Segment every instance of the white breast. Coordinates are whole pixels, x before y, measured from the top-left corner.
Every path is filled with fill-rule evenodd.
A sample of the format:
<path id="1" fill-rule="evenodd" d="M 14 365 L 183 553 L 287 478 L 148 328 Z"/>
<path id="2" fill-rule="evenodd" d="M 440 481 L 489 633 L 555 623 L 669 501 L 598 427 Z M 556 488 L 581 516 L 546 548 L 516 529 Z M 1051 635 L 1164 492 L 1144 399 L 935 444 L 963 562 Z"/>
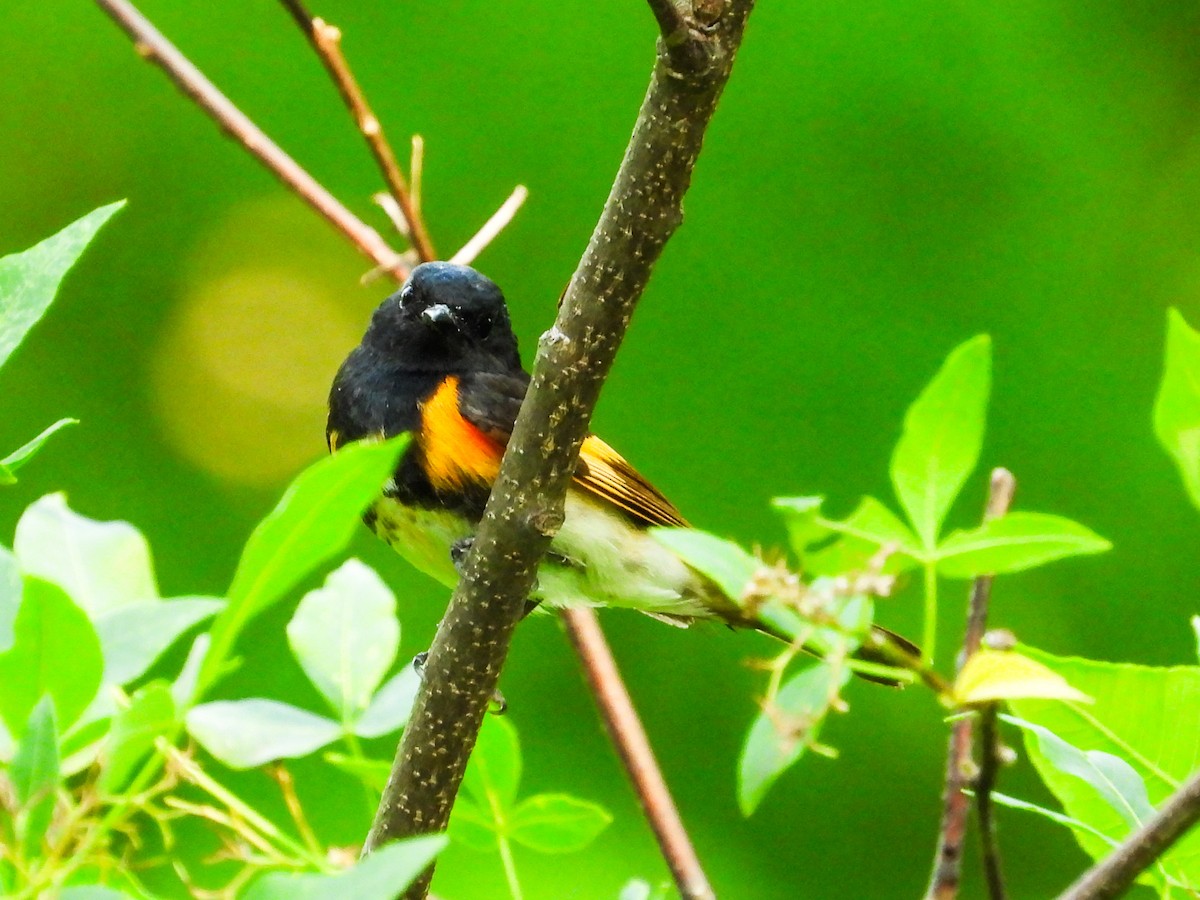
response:
<path id="1" fill-rule="evenodd" d="M 671 551 L 619 515 L 587 499 L 572 495 L 567 498 L 564 522 L 539 570 L 535 596 L 548 607 L 597 606 L 623 607 L 663 615 L 690 618 L 713 618 L 714 612 L 702 599 L 709 587 Z M 470 533 L 459 518 L 447 511 L 407 508 L 388 498 L 376 502 L 374 530 L 417 568 L 449 587 L 458 581 L 450 557 L 450 545 Z"/>

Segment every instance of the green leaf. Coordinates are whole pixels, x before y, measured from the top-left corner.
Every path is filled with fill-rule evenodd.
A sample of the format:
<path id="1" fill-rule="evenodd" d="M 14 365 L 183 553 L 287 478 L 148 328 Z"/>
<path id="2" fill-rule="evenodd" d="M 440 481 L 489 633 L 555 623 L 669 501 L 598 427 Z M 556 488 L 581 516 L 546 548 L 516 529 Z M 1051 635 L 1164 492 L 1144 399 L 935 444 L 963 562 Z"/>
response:
<path id="1" fill-rule="evenodd" d="M 992 792 L 990 796 L 997 804 L 1018 810 L 1031 812 L 1070 829 L 1087 833 L 1095 836 L 1112 846 L 1116 846 L 1118 842 L 1106 836 L 1088 824 L 1056 811 L 998 792 Z"/>
<path id="2" fill-rule="evenodd" d="M 1200 508 L 1200 334 L 1189 326 L 1177 309 L 1169 309 L 1164 369 L 1154 409 L 1154 429 L 1159 441 L 1174 460 L 1193 504 Z"/>
<path id="3" fill-rule="evenodd" d="M 794 552 L 802 561 L 811 546 L 827 538 L 831 532 L 821 519 L 821 508 L 825 498 L 821 496 L 806 496 L 808 497 L 774 498 L 770 505 L 783 517 L 789 536 L 789 542 Z"/>
<path id="4" fill-rule="evenodd" d="M 1063 677 L 1035 660 L 1016 652 L 981 649 L 972 655 L 956 679 L 954 687 L 955 702 L 964 705 L 1003 700 L 1026 699 L 1039 699 L 1090 702 L 1090 698 L 1072 687 Z"/>
<path id="5" fill-rule="evenodd" d="M 340 724 L 285 703 L 259 698 L 230 701 L 216 701 L 195 706 L 186 713 L 185 719 L 188 732 L 214 757 L 233 769 L 253 768 L 282 758 L 299 758 L 310 754 L 340 737 L 342 730 Z"/>
<path id="6" fill-rule="evenodd" d="M 447 838 L 441 834 L 406 839 L 387 844 L 360 861 L 351 869 L 332 875 L 285 872 L 269 872 L 255 880 L 243 896 L 243 900 L 379 900 L 391 900 L 401 894 L 430 864 L 447 843 Z"/>
<path id="7" fill-rule="evenodd" d="M 1063 517 L 1043 513 L 1014 512 L 983 523 L 980 527 L 951 533 L 937 548 L 938 573 L 947 577 L 969 578 L 984 574 L 1002 574 L 1026 570 L 1061 558 L 1099 553 L 1111 549 L 1111 544 L 1084 526 Z"/>
<path id="8" fill-rule="evenodd" d="M 13 627 L 20 605 L 22 590 L 22 579 L 18 563 L 14 554 L 5 547 L 0 546 L 0 653 L 8 649 L 14 640 Z"/>
<path id="9" fill-rule="evenodd" d="M 58 900 L 135 900 L 135 895 L 104 885 L 76 885 L 63 888 L 57 895 Z"/>
<path id="10" fill-rule="evenodd" d="M 384 684 L 371 700 L 370 704 L 353 725 L 354 734 L 364 738 L 374 738 L 395 732 L 404 726 L 408 721 L 421 681 L 412 665 L 408 665 Z"/>
<path id="11" fill-rule="evenodd" d="M 1200 666 L 1155 667 L 1058 657 L 1024 646 L 1021 651 L 1051 669 L 1094 700 L 1089 706 L 1034 700 L 1014 700 L 1009 703 L 1018 718 L 1047 729 L 1072 746 L 1116 756 L 1128 763 L 1145 784 L 1149 803 L 1157 808 L 1191 773 L 1200 754 L 1200 731 L 1185 724 L 1200 721 Z M 1127 832 L 1127 823 L 1089 786 L 1055 766 L 1032 737 L 1025 738 L 1034 767 L 1069 815 L 1098 829 L 1109 838 L 1120 840 Z M 1183 884 L 1200 885 L 1200 832 L 1186 835 L 1161 861 L 1167 875 Z M 1084 834 L 1075 835 L 1082 848 L 1097 860 L 1109 851 L 1109 844 Z"/>
<path id="12" fill-rule="evenodd" d="M 208 633 L 200 633 L 194 640 L 179 674 L 171 685 L 171 694 L 177 708 L 182 710 L 187 708 L 196 694 L 197 680 L 201 663 L 207 654 L 210 641 Z"/>
<path id="13" fill-rule="evenodd" d="M 129 707 L 119 712 L 114 718 L 104 754 L 99 786 L 102 791 L 110 795 L 118 793 L 124 788 L 138 765 L 153 748 L 156 738 L 170 734 L 177 724 L 176 710 L 167 682 L 155 681 L 136 692 L 131 699 Z"/>
<path id="14" fill-rule="evenodd" d="M 792 677 L 780 690 L 775 703 L 779 715 L 774 719 L 764 711 L 759 713 L 748 733 L 739 762 L 738 781 L 738 802 L 743 815 L 751 815 L 777 778 L 801 758 L 805 751 L 817 739 L 831 702 L 850 677 L 849 670 L 818 663 Z M 791 734 L 780 734 L 776 721 L 786 722 Z"/>
<path id="15" fill-rule="evenodd" d="M 19 470 L 37 454 L 48 439 L 56 432 L 69 425 L 78 424 L 78 420 L 71 418 L 63 418 L 46 428 L 37 436 L 4 458 L 0 460 L 0 484 L 15 484 L 17 480 L 14 474 Z"/>
<path id="16" fill-rule="evenodd" d="M 696 529 L 655 527 L 650 529 L 650 535 L 680 556 L 685 563 L 713 581 L 727 597 L 736 602 L 740 601 L 751 579 L 761 567 L 761 562 L 734 543 Z"/>
<path id="17" fill-rule="evenodd" d="M 821 520 L 831 531 L 842 535 L 840 540 L 811 554 L 808 559 L 807 569 L 815 574 L 835 576 L 868 569 L 883 547 L 891 547 L 894 551 L 887 559 L 882 568 L 885 573 L 898 573 L 911 568 L 922 554 L 916 537 L 908 527 L 880 501 L 866 495 L 852 514 L 845 521 Z"/>
<path id="18" fill-rule="evenodd" d="M 515 727 L 505 719 L 489 716 L 484 722 L 463 779 L 462 787 L 483 809 L 491 809 L 497 806 L 502 810 L 510 809 L 515 802 L 521 776 L 522 761 L 518 737 Z"/>
<path id="19" fill-rule="evenodd" d="M 988 335 L 979 335 L 956 348 L 907 412 L 901 437 L 892 456 L 890 471 L 894 491 L 926 550 L 932 550 L 945 517 L 965 482 L 977 464 L 982 446 L 991 378 L 991 343 Z"/>
<path id="20" fill-rule="evenodd" d="M 223 670 L 238 635 L 250 619 L 282 598 L 296 583 L 345 547 L 354 533 L 363 511 L 379 493 L 408 442 L 407 434 L 382 442 L 355 442 L 310 466 L 294 480 L 272 512 L 258 525 L 247 541 L 228 595 L 229 603 L 211 629 L 211 643 L 197 679 L 197 698 L 207 690 Z"/>
<path id="21" fill-rule="evenodd" d="M 56 726 L 53 699 L 44 695 L 33 708 L 18 746 L 9 772 L 19 808 L 17 819 L 17 831 L 28 857 L 38 856 L 42 841 L 52 818 L 60 776 Z"/>
<path id="22" fill-rule="evenodd" d="M 34 577 L 25 577 L 23 598 L 14 623 L 15 642 L 0 658 L 0 717 L 13 735 L 18 737 L 35 705 L 46 693 L 53 699 L 60 729 L 64 731 L 71 726 L 96 695 L 100 685 L 103 663 L 99 640 L 85 613 L 57 586 Z"/>
<path id="23" fill-rule="evenodd" d="M 105 661 L 104 682 L 123 686 L 140 677 L 189 629 L 219 612 L 226 604 L 217 598 L 183 597 L 163 601 L 141 601 L 111 610 L 96 617 L 95 626 L 100 639 Z"/>
<path id="24" fill-rule="evenodd" d="M 293 653 L 309 678 L 343 722 L 352 722 L 367 708 L 377 687 L 391 665 L 399 646 L 400 627 L 396 617 L 395 597 L 373 569 L 352 558 L 328 576 L 323 587 L 304 596 L 287 627 L 287 637 Z"/>
<path id="25" fill-rule="evenodd" d="M 124 200 L 97 209 L 26 251 L 0 258 L 0 367 L 4 364 L 32 327 L 42 317 L 55 295 L 62 279 L 104 223 L 118 210 L 124 206 Z"/>
<path id="26" fill-rule="evenodd" d="M 57 895 L 58 900 L 135 900 L 135 895 L 104 885 L 74 885 L 63 888 Z"/>
<path id="27" fill-rule="evenodd" d="M 144 536 L 130 523 L 121 521 L 101 522 L 77 514 L 68 507 L 65 494 L 55 493 L 43 497 L 27 508 L 17 524 L 14 548 L 23 571 L 57 584 L 92 617 L 141 601 L 157 600 L 159 596 L 148 545 Z"/>
<path id="28" fill-rule="evenodd" d="M 460 795 L 456 800 L 452 810 L 447 833 L 452 841 L 479 852 L 497 853 L 499 849 L 498 834 L 497 830 L 499 826 L 490 813 L 483 810 L 470 798 Z"/>
<path id="29" fill-rule="evenodd" d="M 570 795 L 546 793 L 526 798 L 512 812 L 508 822 L 508 835 L 512 840 L 540 853 L 570 853 L 585 849 L 612 821 L 611 813 L 599 805 Z"/>
<path id="30" fill-rule="evenodd" d="M 356 757 L 341 753 L 330 751 L 323 754 L 323 759 L 328 763 L 362 782 L 365 786 L 378 793 L 382 793 L 390 775 L 391 765 L 389 761 Z"/>
<path id="31" fill-rule="evenodd" d="M 1063 740 L 1048 729 L 1012 716 L 1002 715 L 1004 721 L 1021 729 L 1035 738 L 1040 756 L 1061 773 L 1078 779 L 1093 789 L 1119 820 L 1108 824 L 1100 817 L 1091 820 L 1098 831 L 1116 838 L 1121 838 L 1141 827 L 1155 812 L 1150 804 L 1145 783 L 1132 766 L 1112 754 L 1095 750 L 1083 751 Z"/>

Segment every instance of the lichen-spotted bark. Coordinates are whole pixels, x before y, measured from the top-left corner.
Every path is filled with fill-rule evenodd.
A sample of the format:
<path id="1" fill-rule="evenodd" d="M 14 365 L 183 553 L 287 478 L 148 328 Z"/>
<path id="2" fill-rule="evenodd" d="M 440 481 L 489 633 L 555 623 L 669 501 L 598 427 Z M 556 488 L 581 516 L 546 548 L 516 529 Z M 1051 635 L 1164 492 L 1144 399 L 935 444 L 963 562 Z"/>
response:
<path id="1" fill-rule="evenodd" d="M 456 792 L 541 559 L 562 520 L 564 497 L 600 390 L 655 262 L 682 219 L 682 204 L 707 127 L 732 68 L 754 0 L 700 0 L 688 21 L 688 52 L 679 52 L 677 31 L 670 49 L 660 38 L 654 70 L 625 155 L 596 228 L 561 301 L 556 322 L 539 343 L 531 384 L 463 574 L 429 652 L 424 681 L 366 845 L 367 851 L 396 838 L 445 830 Z M 409 890 L 408 897 L 424 897 L 428 887 L 429 873 Z"/>

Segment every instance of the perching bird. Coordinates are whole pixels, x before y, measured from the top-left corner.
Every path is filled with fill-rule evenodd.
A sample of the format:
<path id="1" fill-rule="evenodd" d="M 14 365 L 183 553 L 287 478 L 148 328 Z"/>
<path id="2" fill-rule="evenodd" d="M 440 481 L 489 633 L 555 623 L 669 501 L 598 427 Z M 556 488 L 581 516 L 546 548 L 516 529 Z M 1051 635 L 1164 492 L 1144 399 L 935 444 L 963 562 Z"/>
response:
<path id="1" fill-rule="evenodd" d="M 418 265 L 402 288 L 379 305 L 362 340 L 341 366 L 330 393 L 327 439 L 330 450 L 360 439 L 412 433 L 412 440 L 383 492 L 363 517 L 372 530 L 420 570 L 451 587 L 458 578 L 451 551 L 470 538 L 481 517 L 530 379 L 522 366 L 502 291 L 493 282 L 469 267 L 437 262 Z M 706 619 L 770 632 L 707 579 L 647 532 L 651 526 L 688 526 L 684 518 L 669 500 L 601 439 L 587 436 L 565 503 L 565 519 L 540 567 L 530 604 L 558 608 L 580 605 L 631 608 L 678 625 Z M 860 654 L 876 662 L 876 655 L 866 648 Z"/>

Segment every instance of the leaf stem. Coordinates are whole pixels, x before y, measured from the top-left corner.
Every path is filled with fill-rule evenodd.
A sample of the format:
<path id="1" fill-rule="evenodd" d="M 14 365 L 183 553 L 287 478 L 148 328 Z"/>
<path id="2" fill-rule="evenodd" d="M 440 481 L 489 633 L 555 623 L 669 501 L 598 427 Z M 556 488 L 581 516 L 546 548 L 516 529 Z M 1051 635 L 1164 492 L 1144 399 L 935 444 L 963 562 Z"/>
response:
<path id="1" fill-rule="evenodd" d="M 929 561 L 924 563 L 924 616 L 922 646 L 923 661 L 928 665 L 932 666 L 936 658 L 936 644 L 938 624 L 937 571 L 936 562 Z"/>
<path id="2" fill-rule="evenodd" d="M 497 834 L 499 850 L 512 900 L 523 900 L 523 895 L 518 878 L 510 843 L 507 837 L 503 834 Z"/>

